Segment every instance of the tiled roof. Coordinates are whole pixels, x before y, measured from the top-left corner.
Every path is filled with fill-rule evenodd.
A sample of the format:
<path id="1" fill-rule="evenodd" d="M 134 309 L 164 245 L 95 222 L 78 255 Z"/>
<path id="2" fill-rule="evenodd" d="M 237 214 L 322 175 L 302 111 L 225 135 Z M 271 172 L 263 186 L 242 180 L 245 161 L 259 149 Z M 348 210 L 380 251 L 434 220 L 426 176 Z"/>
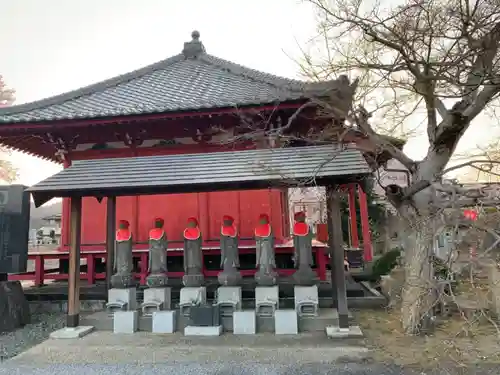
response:
<path id="1" fill-rule="evenodd" d="M 182 53 L 144 68 L 83 88 L 61 95 L 31 103 L 0 109 L 0 123 L 29 122 L 93 118 L 197 110 L 211 108 L 221 108 L 295 100 L 308 97 L 319 90 L 325 90 L 324 83 L 308 83 L 284 78 L 250 69 L 216 57 L 206 54 L 203 46 L 199 40 L 199 34 L 193 33 L 193 41 L 186 43 Z"/>
<path id="2" fill-rule="evenodd" d="M 125 195 L 171 193 L 177 193 L 264 188 L 268 187 L 309 186 L 319 185 L 329 182 L 336 182 L 367 175 L 372 172 L 361 152 L 353 148 L 342 149 L 337 145 L 326 145 L 290 148 L 264 149 L 210 153 L 136 157 L 132 158 L 111 158 L 75 161 L 72 166 L 27 189 L 32 193 L 37 206 L 55 197 L 66 197 L 74 195 L 87 196 Z"/>

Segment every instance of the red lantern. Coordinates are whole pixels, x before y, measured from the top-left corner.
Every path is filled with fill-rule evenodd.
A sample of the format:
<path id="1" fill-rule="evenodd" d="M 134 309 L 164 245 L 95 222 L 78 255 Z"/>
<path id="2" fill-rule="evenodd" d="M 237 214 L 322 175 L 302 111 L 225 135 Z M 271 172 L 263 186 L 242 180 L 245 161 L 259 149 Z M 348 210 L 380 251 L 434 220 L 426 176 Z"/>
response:
<path id="1" fill-rule="evenodd" d="M 478 213 L 476 211 L 472 210 L 464 210 L 463 213 L 464 217 L 472 221 L 476 221 L 478 216 Z"/>

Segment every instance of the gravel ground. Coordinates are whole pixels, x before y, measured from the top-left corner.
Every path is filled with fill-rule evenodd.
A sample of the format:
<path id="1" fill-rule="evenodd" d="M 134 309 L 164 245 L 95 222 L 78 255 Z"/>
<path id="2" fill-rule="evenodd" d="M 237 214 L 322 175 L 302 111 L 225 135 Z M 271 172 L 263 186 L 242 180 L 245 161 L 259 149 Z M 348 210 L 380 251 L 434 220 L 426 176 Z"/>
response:
<path id="1" fill-rule="evenodd" d="M 423 371 L 416 369 L 404 369 L 400 367 L 380 364 L 367 365 L 353 364 L 328 364 L 314 363 L 302 364 L 298 363 L 280 364 L 261 364 L 254 362 L 229 361 L 231 362 L 218 362 L 202 363 L 198 362 L 179 364 L 161 363 L 142 365 L 86 365 L 82 364 L 39 366 L 11 366 L 8 361 L 0 369 L 0 375 L 6 374 L 11 375 L 43 375 L 66 374 L 105 375 L 161 375 L 165 374 L 186 375 L 320 375 L 452 375 L 498 375 L 499 368 L 450 369 L 431 372 Z"/>
<path id="2" fill-rule="evenodd" d="M 0 333 L 0 361 L 13 357 L 26 350 L 42 342 L 47 339 L 52 331 L 59 329 L 64 326 L 65 320 L 65 315 L 61 313 L 43 313 L 39 314 L 32 314 L 31 319 L 32 323 L 12 332 Z"/>

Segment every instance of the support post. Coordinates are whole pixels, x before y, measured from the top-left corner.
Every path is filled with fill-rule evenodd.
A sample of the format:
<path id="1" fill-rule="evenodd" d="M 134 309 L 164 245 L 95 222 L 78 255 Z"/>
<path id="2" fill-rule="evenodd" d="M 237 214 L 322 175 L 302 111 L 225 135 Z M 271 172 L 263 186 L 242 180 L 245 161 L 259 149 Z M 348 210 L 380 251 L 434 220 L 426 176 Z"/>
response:
<path id="1" fill-rule="evenodd" d="M 350 231 L 350 246 L 354 248 L 359 248 L 359 238 L 357 222 L 356 202 L 356 189 L 355 184 L 350 184 L 348 187 L 348 201 L 349 213 L 350 221 L 349 219 Z"/>
<path id="2" fill-rule="evenodd" d="M 373 251 L 371 239 L 371 235 L 369 223 L 367 197 L 360 184 L 358 186 L 359 202 L 360 207 L 361 225 L 363 241 L 364 255 L 364 262 L 371 262 L 373 259 Z"/>
<path id="3" fill-rule="evenodd" d="M 68 299 L 67 327 L 74 328 L 78 327 L 79 323 L 79 309 L 80 305 L 79 296 L 80 270 L 80 253 L 81 231 L 81 219 L 82 197 L 71 197 L 70 214 L 70 245 L 69 252 Z"/>
<path id="4" fill-rule="evenodd" d="M 334 305 L 336 304 L 338 312 L 340 328 L 349 328 L 348 311 L 346 289 L 346 282 L 344 266 L 344 250 L 342 244 L 343 240 L 341 215 L 340 194 L 333 186 L 327 186 L 328 213 L 329 241 L 332 287 L 332 292 L 334 289 Z"/>
<path id="5" fill-rule="evenodd" d="M 70 235 L 69 233 L 70 223 L 70 198 L 63 198 L 62 210 L 61 231 L 60 248 L 62 248 L 69 243 L 69 239 Z M 65 169 L 71 167 L 71 161 L 67 155 L 63 162 L 63 168 Z M 67 273 L 67 268 L 66 271 L 61 269 L 61 273 Z"/>
<path id="6" fill-rule="evenodd" d="M 111 289 L 111 277 L 114 271 L 115 245 L 116 219 L 116 196 L 107 197 L 106 229 L 106 255 L 107 253 L 106 262 L 106 280 L 107 290 Z"/>

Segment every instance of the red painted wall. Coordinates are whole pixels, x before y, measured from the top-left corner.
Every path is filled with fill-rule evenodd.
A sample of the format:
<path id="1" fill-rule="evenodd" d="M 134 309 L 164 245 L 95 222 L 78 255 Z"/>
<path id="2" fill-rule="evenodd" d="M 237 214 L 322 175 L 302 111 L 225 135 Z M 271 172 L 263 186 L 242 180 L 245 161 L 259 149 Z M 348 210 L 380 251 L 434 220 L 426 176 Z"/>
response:
<path id="1" fill-rule="evenodd" d="M 228 214 L 234 217 L 239 229 L 242 238 L 253 238 L 253 230 L 261 213 L 267 213 L 270 217 L 277 239 L 283 239 L 288 232 L 286 195 L 283 191 L 274 189 L 260 190 L 215 192 L 184 194 L 157 195 L 117 198 L 117 220 L 125 219 L 129 221 L 133 230 L 135 241 L 146 242 L 155 217 L 163 217 L 165 221 L 165 228 L 170 241 L 182 241 L 182 234 L 188 217 L 193 216 L 198 217 L 204 240 L 218 240 L 222 216 Z M 82 245 L 105 244 L 106 199 L 100 203 L 94 198 L 84 198 L 82 202 Z M 96 152 L 83 152 L 73 155 L 73 160 L 109 157 L 120 157 L 138 155 L 158 154 L 158 149 L 146 149 L 134 151 L 129 149 L 119 149 Z M 180 150 L 166 152 L 171 153 L 206 151 L 199 148 L 184 147 Z M 63 243 L 67 245 L 68 233 L 63 227 Z"/>

